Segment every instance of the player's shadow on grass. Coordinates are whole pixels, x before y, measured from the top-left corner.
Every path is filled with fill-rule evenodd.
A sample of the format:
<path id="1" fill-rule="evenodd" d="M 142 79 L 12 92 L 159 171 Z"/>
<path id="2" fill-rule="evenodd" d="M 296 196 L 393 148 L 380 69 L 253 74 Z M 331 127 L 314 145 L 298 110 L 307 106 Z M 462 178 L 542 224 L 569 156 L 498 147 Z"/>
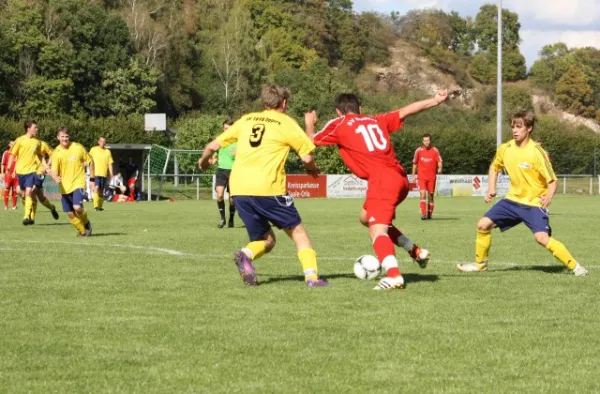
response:
<path id="1" fill-rule="evenodd" d="M 460 220 L 460 218 L 454 217 L 433 217 L 430 219 L 428 220 L 435 221 L 456 221 Z"/>
<path id="2" fill-rule="evenodd" d="M 261 279 L 259 280 L 261 285 L 271 284 L 273 283 L 289 281 L 304 282 L 304 276 L 298 275 L 279 276 L 277 275 L 260 275 Z M 408 273 L 402 275 L 407 283 L 430 282 L 435 282 L 439 280 L 439 275 L 426 275 L 420 274 Z M 337 274 L 323 275 L 322 277 L 328 281 L 339 279 L 356 279 L 355 275 L 351 273 L 341 273 Z"/>
<path id="3" fill-rule="evenodd" d="M 567 269 L 560 265 L 552 266 L 535 265 L 533 266 L 516 266 L 498 270 L 495 271 L 537 271 L 541 272 L 554 274 L 568 272 Z"/>
<path id="4" fill-rule="evenodd" d="M 434 274 L 424 274 L 408 273 L 404 273 L 403 276 L 408 286 L 412 283 L 425 282 L 436 282 L 439 280 L 439 276 Z"/>
<path id="5" fill-rule="evenodd" d="M 36 227 L 43 226 L 43 227 L 48 226 L 71 226 L 71 224 L 69 223 L 46 223 L 42 224 L 37 224 L 35 225 Z"/>
<path id="6" fill-rule="evenodd" d="M 117 236 L 128 235 L 125 233 L 119 232 L 116 232 L 112 233 L 94 233 L 90 236 L 94 238 L 96 237 L 113 236 Z"/>

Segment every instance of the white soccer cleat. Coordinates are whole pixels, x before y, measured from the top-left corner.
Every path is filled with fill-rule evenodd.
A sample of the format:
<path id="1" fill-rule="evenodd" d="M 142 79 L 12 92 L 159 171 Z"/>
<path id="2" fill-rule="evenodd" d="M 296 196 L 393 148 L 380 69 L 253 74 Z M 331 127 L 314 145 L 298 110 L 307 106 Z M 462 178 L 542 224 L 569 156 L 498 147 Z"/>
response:
<path id="1" fill-rule="evenodd" d="M 457 264 L 456 267 L 457 269 L 462 272 L 483 272 L 487 271 L 487 261 L 486 261 L 482 263 L 477 263 Z"/>
<path id="2" fill-rule="evenodd" d="M 402 276 L 400 274 L 400 276 L 393 278 L 389 277 L 385 277 L 381 279 L 379 283 L 374 289 L 375 290 L 385 290 L 404 289 L 405 287 L 404 280 Z"/>
<path id="3" fill-rule="evenodd" d="M 430 252 L 426 249 L 415 246 L 411 251 L 409 254 L 413 259 L 419 266 L 419 267 L 423 269 L 426 268 L 429 262 L 430 258 Z"/>
<path id="4" fill-rule="evenodd" d="M 579 264 L 578 263 L 573 271 L 573 272 L 575 276 L 585 276 L 589 275 L 589 271 L 584 267 Z"/>

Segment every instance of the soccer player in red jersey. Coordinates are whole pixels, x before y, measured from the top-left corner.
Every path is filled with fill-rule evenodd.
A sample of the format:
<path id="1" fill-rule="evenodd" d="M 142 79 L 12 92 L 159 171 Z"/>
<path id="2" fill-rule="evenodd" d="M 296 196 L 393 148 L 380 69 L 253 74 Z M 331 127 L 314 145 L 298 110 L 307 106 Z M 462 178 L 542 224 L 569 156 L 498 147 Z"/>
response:
<path id="1" fill-rule="evenodd" d="M 4 174 L 4 185 L 3 196 L 4 200 L 5 210 L 8 209 L 9 197 L 9 190 L 12 194 L 12 209 L 15 210 L 16 209 L 18 190 L 18 181 L 15 170 L 16 160 L 13 159 L 10 168 L 8 166 L 12 155 L 10 151 L 14 145 L 14 141 L 10 141 L 7 150 L 3 153 L 2 157 L 1 166 L 1 173 Z"/>
<path id="2" fill-rule="evenodd" d="M 317 115 L 315 111 L 305 114 L 307 133 L 317 146 L 330 145 L 337 145 L 343 161 L 354 174 L 368 182 L 367 196 L 359 217 L 362 224 L 368 227 L 374 250 L 386 274 L 375 288 L 377 290 L 404 289 L 404 280 L 400 272 L 395 254 L 394 244 L 404 248 L 415 261 L 423 268 L 428 264 L 429 252 L 415 245 L 392 224 L 396 207 L 408 196 L 409 184 L 406 172 L 397 160 L 390 138 L 390 134 L 400 129 L 406 117 L 439 105 L 447 99 L 447 91 L 439 91 L 433 98 L 413 103 L 390 113 L 371 116 L 361 114 L 361 107 L 358 97 L 353 94 L 340 94 L 335 101 L 336 112 L 339 117 L 327 123 L 322 131 L 315 134 L 315 125 L 317 121 Z"/>
<path id="3" fill-rule="evenodd" d="M 421 220 L 431 219 L 434 208 L 434 193 L 436 184 L 437 174 L 441 174 L 442 170 L 442 159 L 438 149 L 432 145 L 432 138 L 430 134 L 423 135 L 423 145 L 416 150 L 413 161 L 412 174 L 413 180 L 417 180 L 420 193 L 420 199 Z"/>

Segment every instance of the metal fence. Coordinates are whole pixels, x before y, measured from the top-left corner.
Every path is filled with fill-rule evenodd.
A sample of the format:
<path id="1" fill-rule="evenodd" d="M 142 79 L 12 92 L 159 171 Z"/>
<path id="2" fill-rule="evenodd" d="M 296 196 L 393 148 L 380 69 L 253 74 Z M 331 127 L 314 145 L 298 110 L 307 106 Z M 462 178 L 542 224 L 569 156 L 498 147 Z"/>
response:
<path id="1" fill-rule="evenodd" d="M 568 194 L 579 194 L 600 195 L 600 176 L 596 177 L 591 175 L 557 175 L 559 186 L 557 193 Z"/>

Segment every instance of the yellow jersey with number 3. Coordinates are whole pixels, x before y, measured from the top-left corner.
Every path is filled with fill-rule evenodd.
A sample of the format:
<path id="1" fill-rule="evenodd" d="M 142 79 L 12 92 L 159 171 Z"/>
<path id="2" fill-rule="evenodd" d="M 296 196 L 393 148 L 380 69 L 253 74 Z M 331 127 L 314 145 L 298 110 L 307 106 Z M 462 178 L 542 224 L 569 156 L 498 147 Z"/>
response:
<path id="1" fill-rule="evenodd" d="M 107 177 L 108 173 L 108 168 L 113 164 L 113 160 L 112 155 L 110 150 L 106 148 L 100 148 L 98 145 L 90 149 L 89 154 L 93 158 L 94 164 L 95 176 L 103 177 Z"/>
<path id="2" fill-rule="evenodd" d="M 216 138 L 221 147 L 225 147 L 237 141 L 236 156 L 230 176 L 229 185 L 232 196 L 274 196 L 287 194 L 285 164 L 291 148 L 301 157 L 308 156 L 316 147 L 295 120 L 287 115 L 275 110 L 266 110 L 261 112 L 247 114 Z"/>
<path id="3" fill-rule="evenodd" d="M 510 179 L 510 188 L 505 198 L 521 204 L 538 207 L 542 206 L 540 196 L 546 195 L 548 190 L 548 184 L 557 181 L 555 173 L 545 151 L 535 142 L 531 139 L 524 147 L 517 147 L 515 140 L 502 144 L 498 149 L 492 164 L 495 171 L 499 172 L 504 168 L 507 172 Z"/>
<path id="4" fill-rule="evenodd" d="M 86 184 L 85 168 L 92 160 L 83 146 L 72 141 L 66 149 L 60 145 L 55 148 L 52 158 L 52 171 L 61 177 L 60 190 L 62 194 L 69 194 L 78 189 L 85 188 Z"/>
<path id="5" fill-rule="evenodd" d="M 16 158 L 16 174 L 21 175 L 36 173 L 41 165 L 40 157 L 41 153 L 41 142 L 36 138 L 25 135 L 17 138 L 11 150 L 11 154 Z"/>

